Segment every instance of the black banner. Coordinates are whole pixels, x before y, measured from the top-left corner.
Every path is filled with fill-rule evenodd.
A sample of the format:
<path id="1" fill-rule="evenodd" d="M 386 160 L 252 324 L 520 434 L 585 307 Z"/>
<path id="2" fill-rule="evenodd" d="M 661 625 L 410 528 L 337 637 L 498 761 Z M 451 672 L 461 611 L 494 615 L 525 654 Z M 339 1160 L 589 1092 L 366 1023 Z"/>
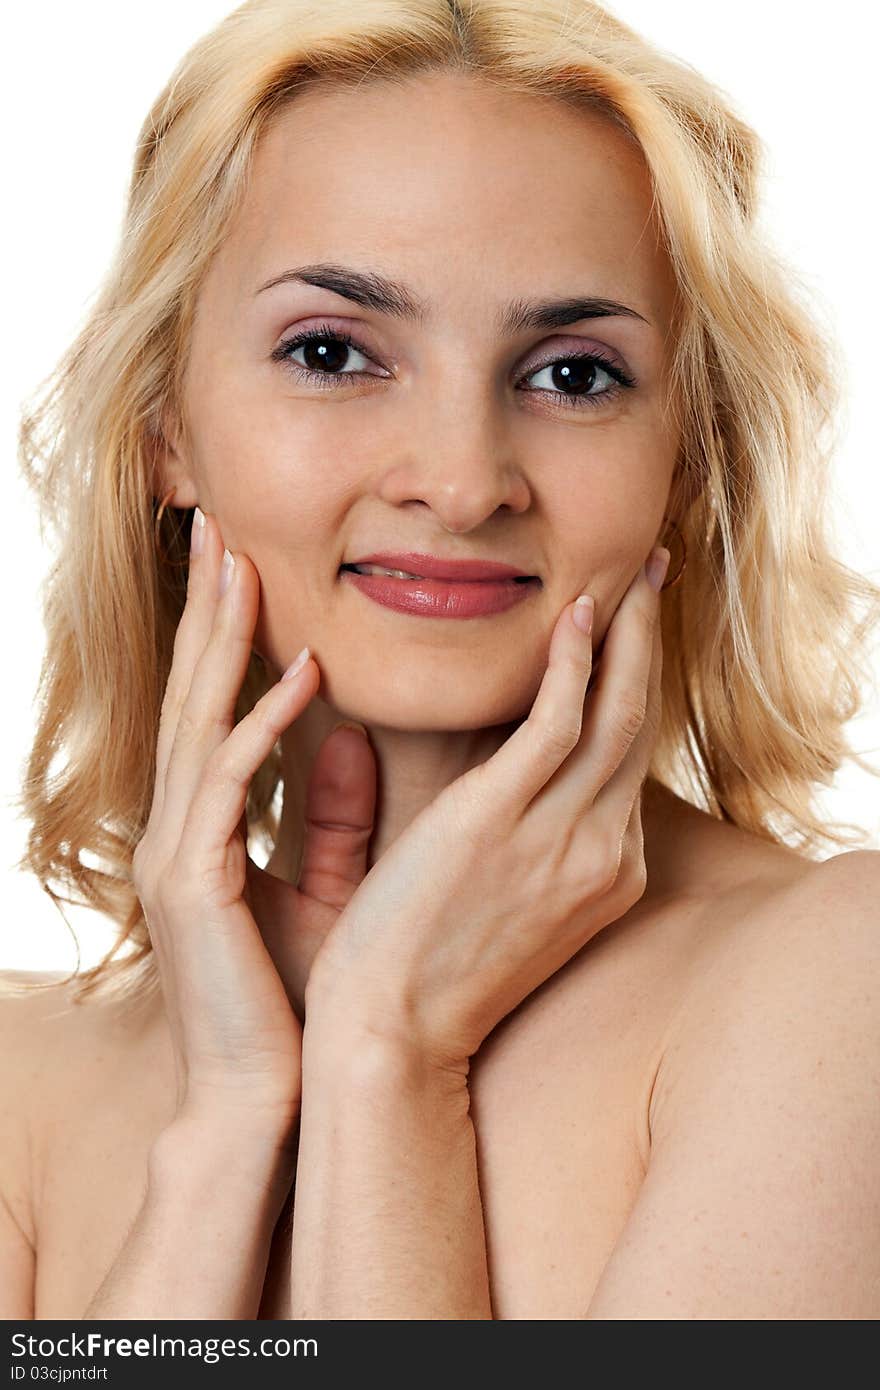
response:
<path id="1" fill-rule="evenodd" d="M 363 1379 L 398 1371 L 459 1376 L 485 1366 L 484 1355 L 491 1355 L 493 1377 L 506 1371 L 544 1376 L 558 1359 L 566 1360 L 583 1345 L 581 1332 L 566 1334 L 558 1321 L 544 1334 L 536 1322 L 513 1322 L 502 1338 L 484 1330 L 488 1322 L 348 1321 L 174 1321 L 114 1320 L 103 1322 L 48 1320 L 4 1323 L 0 1390 L 46 1386 L 104 1385 L 154 1390 L 159 1376 L 184 1379 L 187 1387 L 217 1386 L 246 1377 L 248 1385 L 290 1388 L 297 1383 L 320 1383 L 321 1371 L 355 1370 Z"/>

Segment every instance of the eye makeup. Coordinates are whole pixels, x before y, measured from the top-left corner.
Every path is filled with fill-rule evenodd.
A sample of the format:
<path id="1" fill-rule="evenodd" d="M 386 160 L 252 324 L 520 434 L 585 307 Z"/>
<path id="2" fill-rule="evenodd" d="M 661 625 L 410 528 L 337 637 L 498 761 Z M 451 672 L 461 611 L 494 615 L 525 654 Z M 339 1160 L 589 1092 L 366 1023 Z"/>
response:
<path id="1" fill-rule="evenodd" d="M 533 388 L 538 394 L 557 400 L 563 409 L 601 408 L 626 390 L 637 386 L 637 380 L 597 349 L 586 352 L 567 352 L 550 357 L 543 365 L 532 369 L 523 380 L 547 371 L 555 372 L 560 380 L 553 383 L 572 390 L 553 391 L 548 387 Z M 315 385 L 320 389 L 336 389 L 347 379 L 375 375 L 367 372 L 323 371 L 292 361 L 292 353 L 315 344 L 315 351 L 324 352 L 329 362 L 353 350 L 372 360 L 350 331 L 324 323 L 301 332 L 279 344 L 271 353 L 271 360 L 278 363 L 298 379 Z M 606 375 L 612 384 L 593 394 L 573 394 L 582 384 L 589 390 L 594 385 L 597 374 Z M 341 345 L 346 351 L 342 354 L 333 351 L 332 344 Z"/>

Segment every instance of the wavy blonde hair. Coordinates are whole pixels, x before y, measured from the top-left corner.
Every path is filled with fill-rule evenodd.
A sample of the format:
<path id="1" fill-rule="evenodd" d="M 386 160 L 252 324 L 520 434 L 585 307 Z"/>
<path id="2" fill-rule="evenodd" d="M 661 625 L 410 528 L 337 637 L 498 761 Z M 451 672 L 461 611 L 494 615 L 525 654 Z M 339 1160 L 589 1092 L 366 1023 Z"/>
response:
<path id="1" fill-rule="evenodd" d="M 363 84 L 446 68 L 602 113 L 639 145 L 651 176 L 656 214 L 679 287 L 668 404 L 683 440 L 671 509 L 687 545 L 687 569 L 663 599 L 663 716 L 650 774 L 722 819 L 815 856 L 823 841 L 849 845 L 865 839 L 857 827 L 822 825 L 812 802 L 818 784 L 828 785 L 846 756 L 875 773 L 847 744 L 843 727 L 862 707 L 861 689 L 870 679 L 866 638 L 880 616 L 880 588 L 834 558 L 826 527 L 843 354 L 755 226 L 764 146 L 707 79 L 587 0 L 248 0 L 191 47 L 154 103 L 139 133 L 119 246 L 86 324 L 23 414 L 20 464 L 57 536 L 57 556 L 43 591 L 47 644 L 38 693 L 39 717 L 19 804 L 31 827 L 20 866 L 33 872 L 54 902 L 93 906 L 117 923 L 118 939 L 98 965 L 76 977 L 77 998 L 105 980 L 129 997 L 151 992 L 158 984 L 147 926 L 132 883 L 132 851 L 144 832 L 152 799 L 159 714 L 185 594 L 190 512 L 168 512 L 161 521 L 168 564 L 154 552 L 154 459 L 166 410 L 185 432 L 181 387 L 198 288 L 247 187 L 255 147 L 271 119 L 313 83 Z M 250 786 L 247 810 L 251 831 L 270 847 L 277 835 L 280 750 L 277 746 Z M 236 707 L 241 719 L 271 682 L 255 652 Z"/>

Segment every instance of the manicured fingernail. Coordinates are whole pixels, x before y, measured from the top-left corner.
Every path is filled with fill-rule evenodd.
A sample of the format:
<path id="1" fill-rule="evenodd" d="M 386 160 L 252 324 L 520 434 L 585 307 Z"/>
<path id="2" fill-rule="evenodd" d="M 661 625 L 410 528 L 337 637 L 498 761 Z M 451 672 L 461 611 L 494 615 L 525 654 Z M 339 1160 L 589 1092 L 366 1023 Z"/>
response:
<path id="1" fill-rule="evenodd" d="M 306 645 L 299 653 L 294 660 L 282 675 L 282 680 L 287 680 L 293 677 L 304 667 L 310 656 L 310 648 Z"/>
<path id="2" fill-rule="evenodd" d="M 219 586 L 219 593 L 221 597 L 225 594 L 229 587 L 233 576 L 235 562 L 233 556 L 229 550 L 225 548 L 221 568 Z"/>
<path id="3" fill-rule="evenodd" d="M 338 723 L 331 732 L 336 732 L 337 729 L 342 728 L 352 729 L 366 738 L 367 732 L 363 724 L 355 721 L 345 720 Z"/>
<path id="4" fill-rule="evenodd" d="M 191 550 L 194 555 L 199 555 L 203 553 L 205 536 L 205 517 L 198 504 L 195 508 L 191 532 Z"/>
<path id="5" fill-rule="evenodd" d="M 670 551 L 663 547 L 659 547 L 653 551 L 645 567 L 646 576 L 649 583 L 654 590 L 659 592 L 670 561 Z"/>
<path id="6" fill-rule="evenodd" d="M 576 601 L 573 611 L 573 620 L 576 627 L 584 634 L 590 634 L 592 626 L 594 610 L 594 598 L 590 595 L 580 595 Z"/>

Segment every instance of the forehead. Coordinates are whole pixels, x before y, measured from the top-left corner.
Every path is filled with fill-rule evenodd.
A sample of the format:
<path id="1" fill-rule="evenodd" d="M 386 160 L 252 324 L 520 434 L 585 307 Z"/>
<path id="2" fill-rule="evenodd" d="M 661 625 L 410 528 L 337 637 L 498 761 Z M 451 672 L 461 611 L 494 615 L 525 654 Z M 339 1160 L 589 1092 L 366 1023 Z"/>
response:
<path id="1" fill-rule="evenodd" d="M 650 177 L 639 148 L 606 116 L 545 97 L 498 88 L 467 74 L 437 72 L 413 76 L 400 83 L 376 82 L 353 88 L 327 84 L 303 91 L 269 126 L 256 149 L 248 191 L 217 260 L 227 290 L 247 300 L 264 280 L 291 265 L 313 261 L 362 262 L 410 283 L 427 305 L 504 301 L 515 295 L 580 289 L 624 300 L 662 328 L 668 323 L 675 286 L 653 214 Z"/>

